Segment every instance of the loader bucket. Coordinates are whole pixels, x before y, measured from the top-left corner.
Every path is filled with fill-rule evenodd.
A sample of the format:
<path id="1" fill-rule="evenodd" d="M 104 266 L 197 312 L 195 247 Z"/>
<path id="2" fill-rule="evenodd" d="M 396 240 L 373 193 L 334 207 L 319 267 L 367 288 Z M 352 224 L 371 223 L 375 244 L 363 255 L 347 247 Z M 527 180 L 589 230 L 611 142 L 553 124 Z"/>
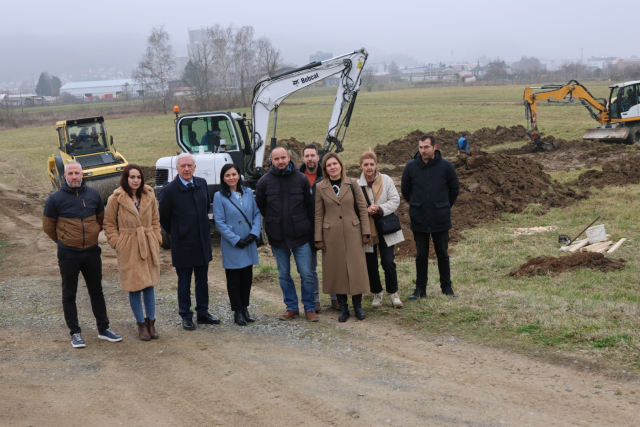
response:
<path id="1" fill-rule="evenodd" d="M 593 140 L 595 139 L 622 142 L 624 141 L 629 137 L 630 128 L 596 128 L 587 130 L 583 136 L 583 140 Z"/>

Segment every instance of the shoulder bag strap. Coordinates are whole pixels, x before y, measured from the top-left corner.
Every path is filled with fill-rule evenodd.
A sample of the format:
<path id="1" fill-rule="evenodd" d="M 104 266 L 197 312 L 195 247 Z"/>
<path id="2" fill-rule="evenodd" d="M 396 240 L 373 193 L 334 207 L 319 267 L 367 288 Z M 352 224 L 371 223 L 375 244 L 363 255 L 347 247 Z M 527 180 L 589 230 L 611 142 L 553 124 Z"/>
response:
<path id="1" fill-rule="evenodd" d="M 359 220 L 360 220 L 360 214 L 356 199 L 355 191 L 352 184 L 352 180 L 350 180 L 349 184 L 352 194 L 353 198 L 354 208 L 356 214 Z"/>
<path id="2" fill-rule="evenodd" d="M 361 186 L 362 191 L 364 195 L 367 205 L 367 206 L 371 206 L 371 204 L 370 200 L 368 196 L 368 193 L 365 186 Z"/>
<path id="3" fill-rule="evenodd" d="M 231 198 L 232 197 L 227 196 L 228 199 L 232 205 L 238 209 L 238 210 L 242 215 L 247 223 L 248 224 L 251 226 L 251 222 L 241 208 L 236 204 L 235 204 Z"/>

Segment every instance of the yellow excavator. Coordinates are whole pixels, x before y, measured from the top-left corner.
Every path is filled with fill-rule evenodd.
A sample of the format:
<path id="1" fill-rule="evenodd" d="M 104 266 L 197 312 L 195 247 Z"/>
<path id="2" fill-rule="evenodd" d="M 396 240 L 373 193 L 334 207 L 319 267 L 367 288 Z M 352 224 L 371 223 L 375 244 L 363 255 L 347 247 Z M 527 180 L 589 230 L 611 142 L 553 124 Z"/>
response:
<path id="1" fill-rule="evenodd" d="M 71 159 L 79 162 L 83 170 L 83 179 L 87 185 L 98 190 L 105 204 L 108 198 L 117 187 L 123 170 L 128 163 L 124 157 L 115 149 L 112 135 L 108 141 L 103 116 L 60 121 L 56 122 L 56 130 L 59 146 L 59 153 L 48 158 L 48 174 L 55 190 L 59 189 L 63 181 L 64 167 Z"/>
<path id="2" fill-rule="evenodd" d="M 540 87 L 527 87 L 524 92 L 525 115 L 530 128 L 527 132 L 531 138 L 535 148 L 541 150 L 553 150 L 553 145 L 541 141 L 538 128 L 537 115 L 537 102 L 544 99 L 549 102 L 566 103 L 574 102 L 577 98 L 586 107 L 592 117 L 600 123 L 599 127 L 587 130 L 583 137 L 586 141 L 595 139 L 615 142 L 640 143 L 640 101 L 638 97 L 640 86 L 640 81 L 630 81 L 609 86 L 610 90 L 609 99 L 593 97 L 586 88 L 576 80 L 572 80 L 564 85 L 547 85 Z M 532 89 L 542 89 L 536 93 Z"/>

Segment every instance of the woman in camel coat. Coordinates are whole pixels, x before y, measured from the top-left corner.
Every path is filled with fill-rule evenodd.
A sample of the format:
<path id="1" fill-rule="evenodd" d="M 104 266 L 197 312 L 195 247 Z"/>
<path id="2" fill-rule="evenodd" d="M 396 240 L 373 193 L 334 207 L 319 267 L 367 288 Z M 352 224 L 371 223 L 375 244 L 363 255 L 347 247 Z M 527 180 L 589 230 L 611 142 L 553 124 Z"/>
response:
<path id="1" fill-rule="evenodd" d="M 152 188 L 144 184 L 144 178 L 140 167 L 136 165 L 127 165 L 124 170 L 120 180 L 120 185 L 109 198 L 105 211 L 104 228 L 109 245 L 116 250 L 122 291 L 129 292 L 130 304 L 138 325 L 140 339 L 144 341 L 159 338 L 155 328 L 155 299 L 154 286 L 158 284 L 160 271 L 159 258 L 159 247 L 162 240 L 160 232 L 159 216 L 155 196 Z M 141 297 L 142 295 L 146 312 L 146 318 L 143 313 Z"/>
<path id="2" fill-rule="evenodd" d="M 347 295 L 351 295 L 356 319 L 363 320 L 365 316 L 361 306 L 362 294 L 369 291 L 369 282 L 363 245 L 370 241 L 370 227 L 366 204 L 363 193 L 359 188 L 356 180 L 347 177 L 342 161 L 336 153 L 328 153 L 323 160 L 323 171 L 325 179 L 316 185 L 315 234 L 314 238 L 317 248 L 322 250 L 323 293 L 337 295 L 341 310 L 339 321 L 344 322 L 349 316 Z"/>

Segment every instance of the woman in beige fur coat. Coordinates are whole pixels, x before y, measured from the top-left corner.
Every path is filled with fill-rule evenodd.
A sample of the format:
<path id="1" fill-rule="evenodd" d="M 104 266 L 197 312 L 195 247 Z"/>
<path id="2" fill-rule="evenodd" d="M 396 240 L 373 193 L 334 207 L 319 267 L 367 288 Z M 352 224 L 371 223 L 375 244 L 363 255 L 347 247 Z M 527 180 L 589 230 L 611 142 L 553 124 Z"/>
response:
<path id="1" fill-rule="evenodd" d="M 105 211 L 104 228 L 109 245 L 116 250 L 121 286 L 123 291 L 129 292 L 130 304 L 138 325 L 139 338 L 144 341 L 159 338 L 155 328 L 155 299 L 154 286 L 158 284 L 160 271 L 159 258 L 159 248 L 162 240 L 156 199 L 152 188 L 144 184 L 144 178 L 140 167 L 136 165 L 127 165 L 124 170 L 120 180 L 120 185 L 109 198 Z M 143 313 L 142 299 L 146 310 L 146 318 Z"/>

